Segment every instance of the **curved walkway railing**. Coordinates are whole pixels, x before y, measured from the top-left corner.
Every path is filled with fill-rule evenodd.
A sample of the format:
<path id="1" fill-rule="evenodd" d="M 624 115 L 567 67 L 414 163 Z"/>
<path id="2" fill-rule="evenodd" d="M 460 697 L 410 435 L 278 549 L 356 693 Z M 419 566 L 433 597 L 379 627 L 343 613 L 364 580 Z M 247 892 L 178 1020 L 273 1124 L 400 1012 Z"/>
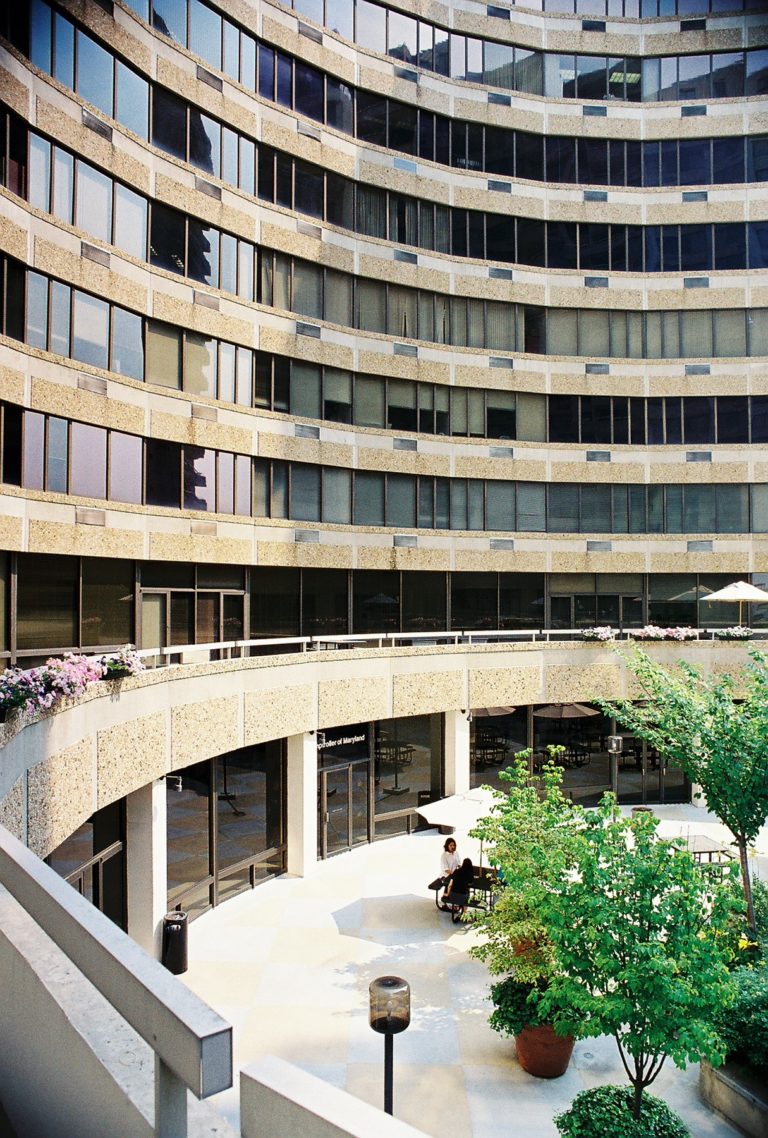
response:
<path id="1" fill-rule="evenodd" d="M 639 643 L 684 642 L 719 640 L 719 628 L 692 629 L 693 634 L 682 638 L 671 636 L 664 638 L 636 638 L 634 629 L 611 629 L 612 638 L 587 636 L 584 629 L 514 629 L 334 634 L 288 637 L 271 637 L 201 643 L 142 649 L 137 653 L 149 667 L 154 667 L 187 662 L 201 663 L 205 654 L 210 661 L 272 654 L 277 647 L 288 653 L 361 648 L 382 649 L 386 648 L 528 643 L 545 643 L 583 640 L 592 643 L 635 640 Z M 757 629 L 751 631 L 751 637 L 734 638 L 730 641 L 768 640 L 768 629 Z"/>

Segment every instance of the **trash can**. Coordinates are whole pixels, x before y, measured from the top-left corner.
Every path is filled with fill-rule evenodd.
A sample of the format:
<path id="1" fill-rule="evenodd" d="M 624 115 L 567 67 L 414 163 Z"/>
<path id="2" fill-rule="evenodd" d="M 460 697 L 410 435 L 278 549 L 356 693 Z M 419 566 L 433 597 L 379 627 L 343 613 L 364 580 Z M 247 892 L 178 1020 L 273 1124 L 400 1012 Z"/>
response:
<path id="1" fill-rule="evenodd" d="M 188 967 L 188 918 L 187 913 L 181 910 L 175 910 L 166 914 L 163 921 L 162 948 L 161 962 L 172 974 L 179 975 L 187 971 Z"/>

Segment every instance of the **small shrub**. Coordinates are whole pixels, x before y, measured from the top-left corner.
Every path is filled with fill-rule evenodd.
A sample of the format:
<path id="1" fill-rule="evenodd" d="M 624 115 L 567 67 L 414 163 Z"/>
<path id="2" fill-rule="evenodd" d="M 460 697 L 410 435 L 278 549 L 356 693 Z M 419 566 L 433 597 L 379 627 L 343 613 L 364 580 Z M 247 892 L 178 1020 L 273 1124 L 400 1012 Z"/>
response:
<path id="1" fill-rule="evenodd" d="M 537 987 L 533 984 L 519 982 L 510 975 L 503 980 L 491 985 L 491 997 L 494 1004 L 494 1010 L 489 1018 L 489 1025 L 503 1036 L 516 1036 L 525 1026 L 539 1026 L 543 1021 L 537 1010 L 536 1001 Z"/>
<path id="2" fill-rule="evenodd" d="M 555 1117 L 554 1121 L 563 1138 L 690 1138 L 690 1133 L 682 1119 L 661 1100 L 647 1094 L 643 1095 L 640 1120 L 636 1120 L 632 1114 L 634 1088 L 608 1085 L 585 1090 L 578 1094 L 568 1110 Z"/>
<path id="3" fill-rule="evenodd" d="M 768 1065 L 768 967 L 740 967 L 733 970 L 732 978 L 736 986 L 736 1000 L 718 1019 L 717 1028 L 725 1043 L 727 1050 L 727 1058 L 732 1058 L 756 1067 Z"/>

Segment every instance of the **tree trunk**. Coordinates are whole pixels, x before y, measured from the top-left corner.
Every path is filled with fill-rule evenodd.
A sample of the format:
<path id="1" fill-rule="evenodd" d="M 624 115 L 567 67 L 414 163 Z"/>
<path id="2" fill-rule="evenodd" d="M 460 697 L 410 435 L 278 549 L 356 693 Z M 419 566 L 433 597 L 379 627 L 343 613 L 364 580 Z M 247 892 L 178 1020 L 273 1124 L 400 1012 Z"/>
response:
<path id="1" fill-rule="evenodd" d="M 736 836 L 739 853 L 743 890 L 747 908 L 747 921 L 752 937 L 756 939 L 757 933 L 756 920 L 748 859 L 747 843 L 744 835 L 740 834 Z"/>
<path id="2" fill-rule="evenodd" d="M 643 1089 L 643 1083 L 638 1079 L 634 1084 L 633 1111 L 632 1109 L 633 1116 L 636 1120 L 640 1119 L 642 1099 Z"/>

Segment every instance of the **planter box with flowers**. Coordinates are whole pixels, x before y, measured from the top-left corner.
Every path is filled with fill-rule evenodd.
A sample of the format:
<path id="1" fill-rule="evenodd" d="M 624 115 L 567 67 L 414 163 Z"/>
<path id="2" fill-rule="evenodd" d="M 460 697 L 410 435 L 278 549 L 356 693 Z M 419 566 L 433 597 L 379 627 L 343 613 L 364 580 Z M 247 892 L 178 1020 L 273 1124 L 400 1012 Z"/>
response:
<path id="1" fill-rule="evenodd" d="M 663 627 L 652 625 L 647 625 L 641 629 L 625 629 L 625 634 L 628 639 L 644 641 L 671 641 L 680 642 L 697 639 L 698 635 L 697 630 L 690 627 Z M 585 640 L 593 640 L 605 642 L 612 641 L 618 638 L 619 632 L 608 626 L 596 626 L 582 630 L 582 635 Z"/>
<path id="2" fill-rule="evenodd" d="M 25 718 L 49 711 L 62 699 L 80 697 L 92 684 L 102 680 L 137 674 L 145 668 L 138 654 L 129 644 L 117 652 L 100 657 L 88 657 L 68 652 L 63 658 L 50 658 L 42 666 L 24 671 L 17 667 L 6 669 L 0 676 L 0 721 L 5 721 L 11 712 L 16 711 Z"/>
<path id="3" fill-rule="evenodd" d="M 721 640 L 739 640 L 743 641 L 751 639 L 753 635 L 752 629 L 748 627 L 738 625 L 714 630 L 714 638 Z"/>

